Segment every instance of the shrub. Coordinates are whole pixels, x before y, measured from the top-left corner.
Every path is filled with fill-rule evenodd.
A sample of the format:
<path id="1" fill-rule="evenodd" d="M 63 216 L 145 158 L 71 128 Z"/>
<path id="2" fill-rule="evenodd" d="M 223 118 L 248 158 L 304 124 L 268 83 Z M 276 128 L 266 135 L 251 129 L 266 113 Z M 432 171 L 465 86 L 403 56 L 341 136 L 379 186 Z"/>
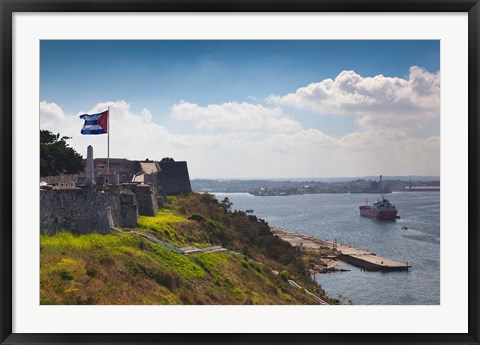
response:
<path id="1" fill-rule="evenodd" d="M 188 217 L 189 220 L 193 220 L 199 222 L 201 222 L 205 220 L 205 217 L 197 213 L 193 213 L 190 217 Z"/>
<path id="2" fill-rule="evenodd" d="M 289 271 L 284 270 L 280 272 L 279 275 L 279 276 L 282 280 L 287 281 L 290 277 L 289 273 L 287 272 Z"/>
<path id="3" fill-rule="evenodd" d="M 73 280 L 73 276 L 71 272 L 67 269 L 66 268 L 62 268 L 59 270 L 59 274 L 62 280 L 67 281 Z"/>
<path id="4" fill-rule="evenodd" d="M 98 272 L 98 270 L 96 268 L 90 267 L 86 269 L 86 272 L 87 276 L 92 278 L 97 276 Z"/>

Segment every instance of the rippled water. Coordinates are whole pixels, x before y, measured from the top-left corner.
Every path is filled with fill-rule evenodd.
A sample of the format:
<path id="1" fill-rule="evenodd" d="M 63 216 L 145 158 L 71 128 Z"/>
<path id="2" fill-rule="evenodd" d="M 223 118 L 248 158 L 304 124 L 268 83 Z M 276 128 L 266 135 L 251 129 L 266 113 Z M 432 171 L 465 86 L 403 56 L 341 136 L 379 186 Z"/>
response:
<path id="1" fill-rule="evenodd" d="M 257 197 L 244 193 L 216 193 L 218 199 L 222 200 L 226 195 L 233 203 L 233 209 L 243 210 L 254 209 L 255 216 L 267 220 L 269 224 L 297 232 L 304 233 L 331 240 L 372 251 L 380 256 L 412 265 L 412 269 L 407 272 L 366 272 L 347 264 L 339 263 L 338 268 L 348 269 L 352 271 L 317 275 L 316 280 L 332 297 L 343 296 L 356 304 L 377 305 L 381 304 L 398 305 L 440 304 L 440 194 L 436 192 L 397 192 L 385 196 L 397 206 L 399 218 L 395 221 L 379 221 L 359 216 L 358 206 L 365 203 L 365 199 L 374 202 L 377 196 L 373 194 L 318 194 L 269 197 Z"/>

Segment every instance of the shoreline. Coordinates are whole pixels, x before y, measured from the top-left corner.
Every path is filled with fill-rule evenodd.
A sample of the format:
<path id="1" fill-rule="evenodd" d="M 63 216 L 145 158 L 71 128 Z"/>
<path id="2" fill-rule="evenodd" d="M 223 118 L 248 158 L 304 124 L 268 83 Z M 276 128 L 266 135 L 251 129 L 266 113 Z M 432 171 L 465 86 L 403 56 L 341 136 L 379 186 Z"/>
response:
<path id="1" fill-rule="evenodd" d="M 330 253 L 324 256 L 320 256 L 317 262 L 313 264 L 309 269 L 312 275 L 323 273 L 328 273 L 337 271 L 335 267 L 337 265 L 338 257 L 334 252 L 332 242 L 324 240 L 308 235 L 298 233 L 275 226 L 270 226 L 272 233 L 276 236 L 296 247 L 300 247 L 309 251 L 313 251 L 318 252 L 322 250 L 328 251 L 330 249 Z"/>
<path id="2" fill-rule="evenodd" d="M 272 233 L 293 246 L 315 251 L 326 250 L 330 249 L 334 257 L 325 257 L 328 261 L 321 260 L 323 264 L 326 268 L 325 272 L 317 272 L 324 273 L 335 271 L 333 261 L 336 265 L 337 260 L 342 261 L 369 271 L 390 271 L 407 270 L 412 267 L 408 263 L 403 263 L 378 256 L 374 253 L 368 250 L 353 247 L 336 242 L 326 240 L 310 235 L 293 232 L 276 226 L 270 226 Z M 332 266 L 334 268 L 329 270 Z"/>

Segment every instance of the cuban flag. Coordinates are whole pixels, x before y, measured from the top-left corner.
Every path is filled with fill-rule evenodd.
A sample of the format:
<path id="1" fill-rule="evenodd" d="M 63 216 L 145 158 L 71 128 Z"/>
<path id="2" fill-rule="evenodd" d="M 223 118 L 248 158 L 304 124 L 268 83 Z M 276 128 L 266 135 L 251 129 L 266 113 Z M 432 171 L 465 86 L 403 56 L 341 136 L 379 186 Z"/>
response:
<path id="1" fill-rule="evenodd" d="M 80 134 L 88 135 L 99 134 L 103 134 L 108 133 L 108 123 L 109 109 L 101 113 L 91 115 L 87 114 L 80 115 L 80 119 L 83 119 L 85 122 Z"/>

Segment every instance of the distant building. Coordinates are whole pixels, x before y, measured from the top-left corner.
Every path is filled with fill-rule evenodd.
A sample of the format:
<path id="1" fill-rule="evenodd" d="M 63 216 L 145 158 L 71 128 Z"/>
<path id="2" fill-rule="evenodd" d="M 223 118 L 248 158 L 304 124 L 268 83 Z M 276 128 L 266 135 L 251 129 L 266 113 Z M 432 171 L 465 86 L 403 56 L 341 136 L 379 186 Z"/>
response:
<path id="1" fill-rule="evenodd" d="M 440 186 L 409 186 L 404 188 L 406 189 L 404 190 L 409 191 L 440 191 Z"/>

